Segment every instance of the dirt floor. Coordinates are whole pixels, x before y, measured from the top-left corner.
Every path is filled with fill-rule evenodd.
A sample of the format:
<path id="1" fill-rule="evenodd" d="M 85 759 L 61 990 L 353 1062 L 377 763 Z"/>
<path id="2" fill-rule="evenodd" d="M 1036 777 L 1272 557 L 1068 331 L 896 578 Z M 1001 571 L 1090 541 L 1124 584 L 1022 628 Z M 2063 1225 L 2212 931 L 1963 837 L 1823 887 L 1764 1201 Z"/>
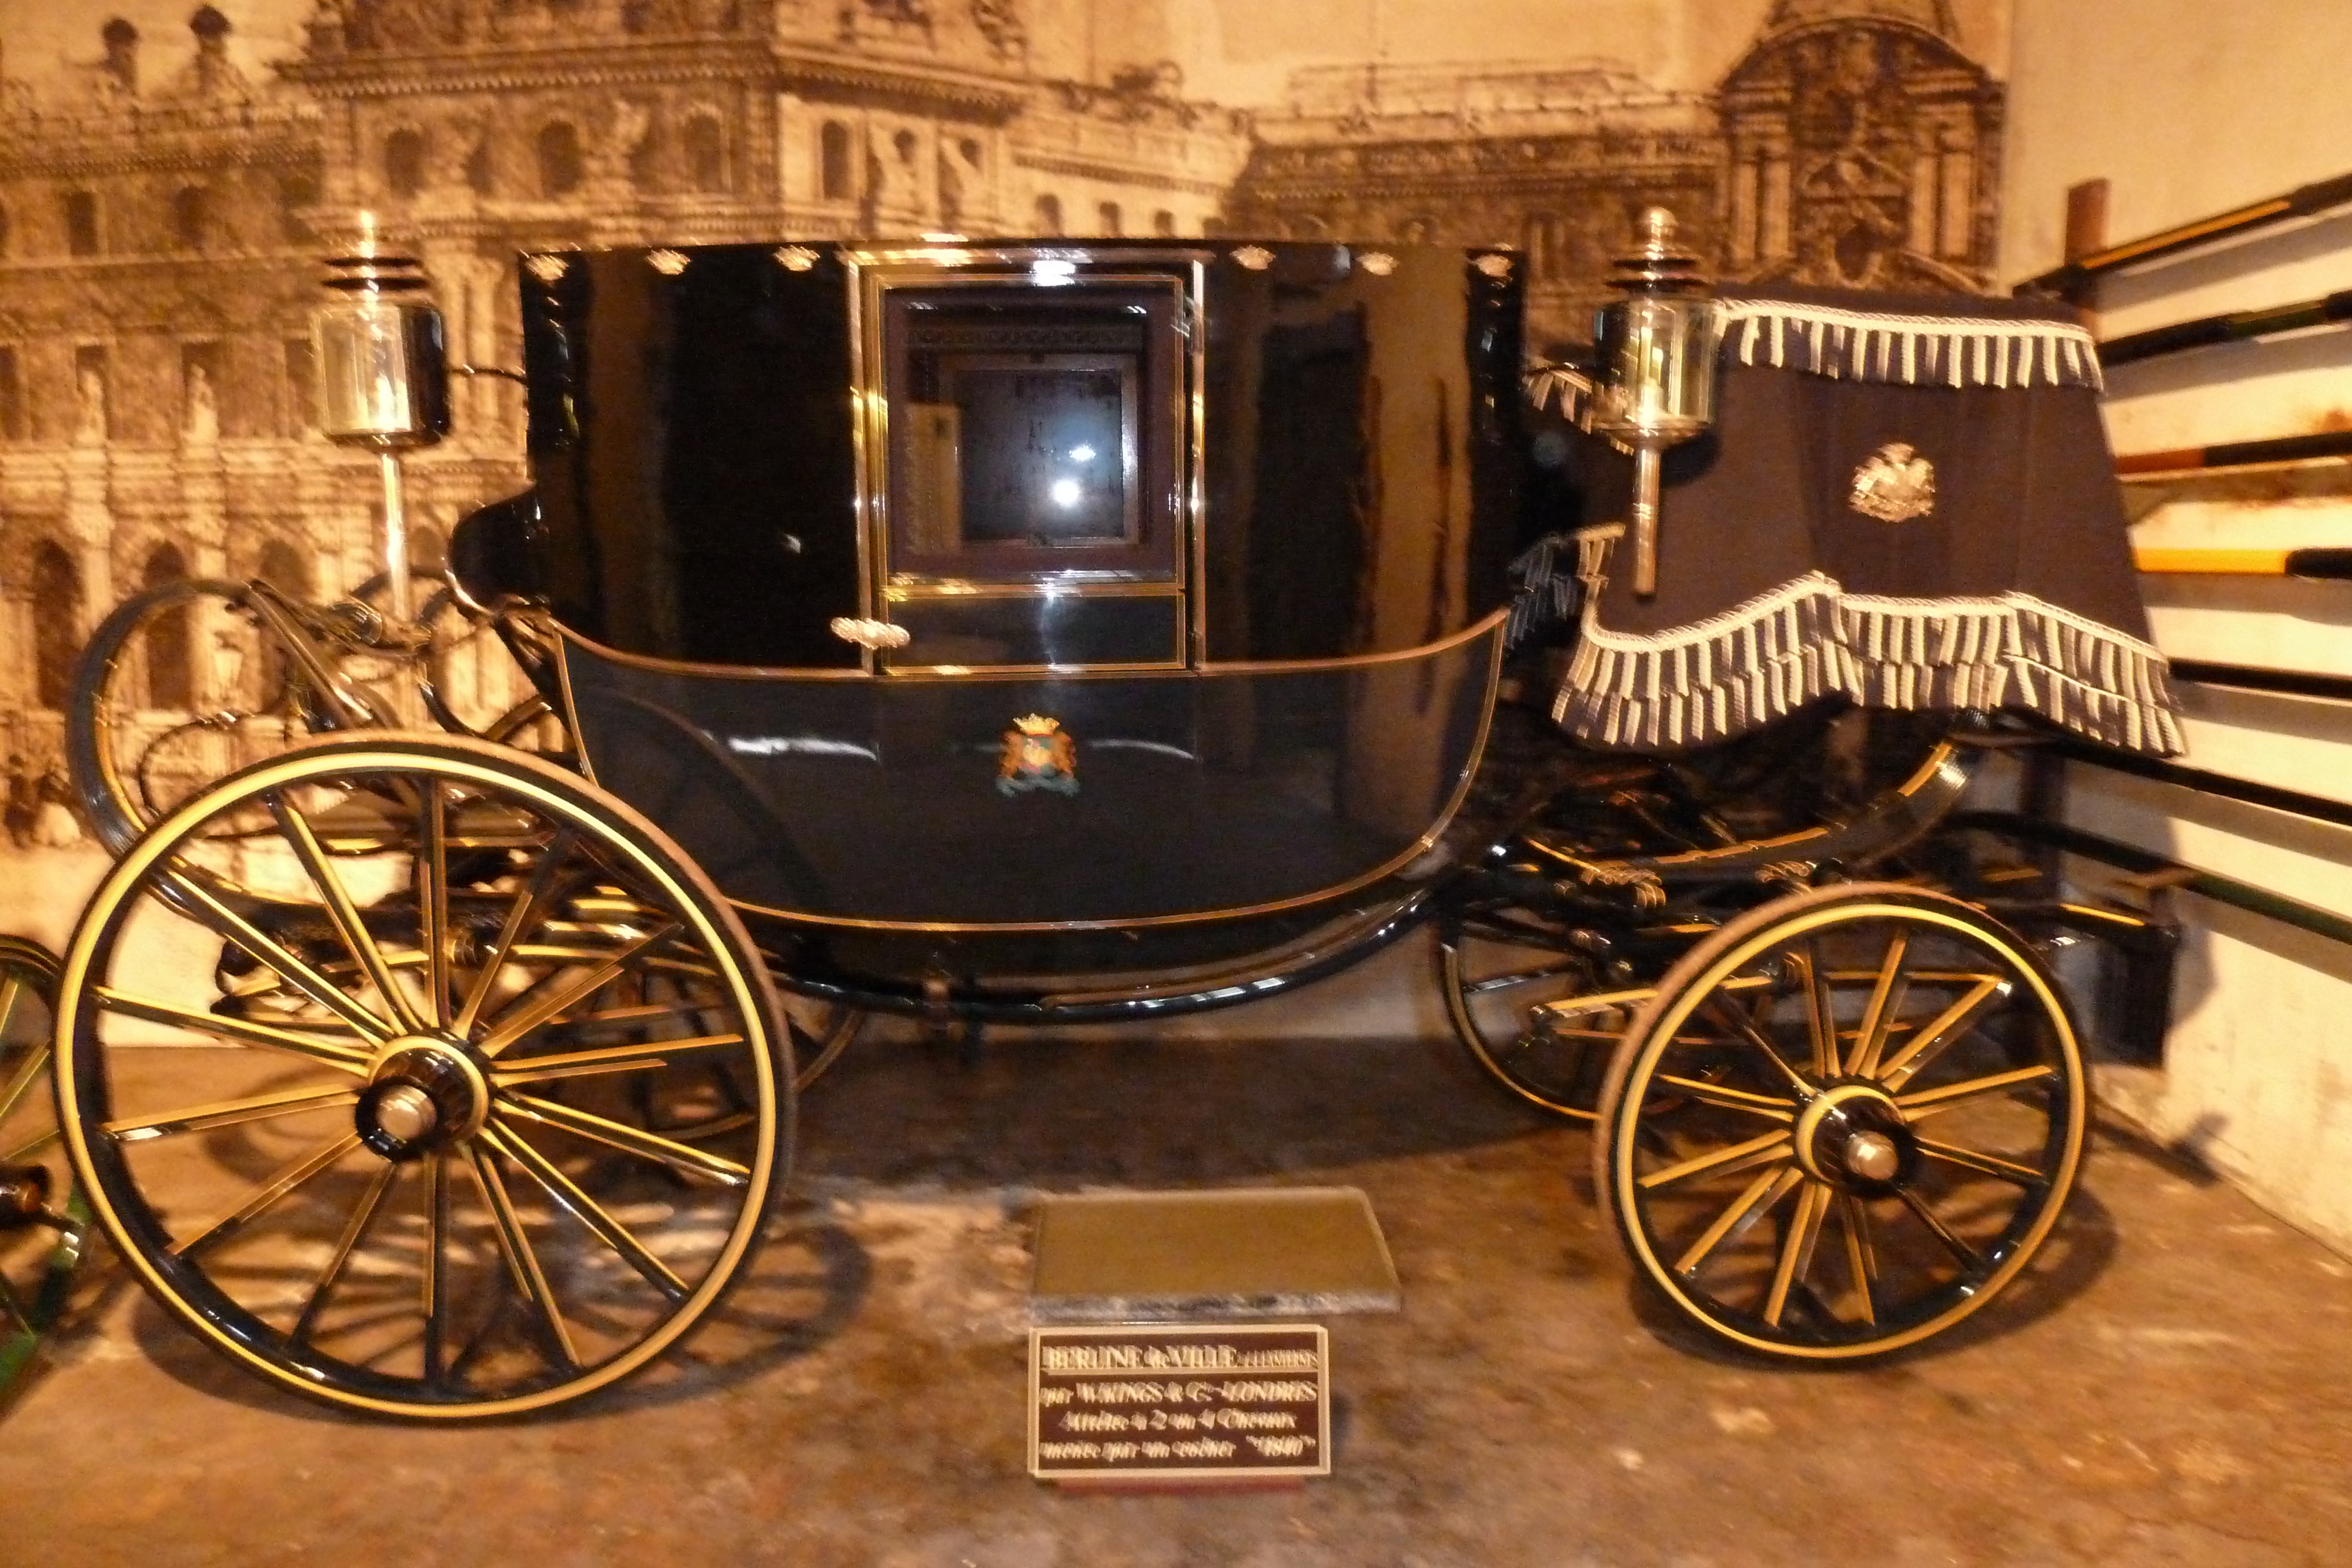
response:
<path id="1" fill-rule="evenodd" d="M 1717 1354 L 1649 1306 L 1584 1189 L 1586 1134 L 1515 1109 L 1433 1040 L 1311 1040 L 1269 1029 L 1269 1039 L 1003 1040 L 978 1054 L 885 1040 L 861 1045 L 803 1103 L 802 1200 L 693 1359 L 562 1415 L 497 1427 L 432 1431 L 364 1422 L 278 1394 L 203 1348 L 105 1268 L 112 1287 L 0 1423 L 0 1564 L 41 1564 L 779 1563 L 932 1568 L 1718 1564 L 2341 1563 L 2351 1531 L 2352 1268 L 2195 1171 L 2108 1131 L 2064 1227 L 2028 1281 L 1954 1337 L 1872 1371 L 1789 1371 Z M 1286 1183 L 1360 1185 L 1374 1202 L 1405 1285 L 1402 1314 L 1329 1318 L 1337 1406 L 1335 1473 L 1288 1492 L 1203 1496 L 1070 1496 L 1024 1474 L 1026 1207 L 1039 1191 Z"/>

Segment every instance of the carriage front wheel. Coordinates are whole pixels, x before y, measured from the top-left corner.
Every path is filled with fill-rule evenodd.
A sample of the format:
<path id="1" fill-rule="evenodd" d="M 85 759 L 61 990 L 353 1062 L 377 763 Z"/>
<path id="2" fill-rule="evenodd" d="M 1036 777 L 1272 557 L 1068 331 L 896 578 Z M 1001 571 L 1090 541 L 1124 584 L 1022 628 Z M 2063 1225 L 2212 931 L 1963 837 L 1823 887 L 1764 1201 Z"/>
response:
<path id="1" fill-rule="evenodd" d="M 90 1205 L 134 1272 L 159 1302 L 235 1362 L 281 1385 L 346 1407 L 419 1419 L 500 1416 L 541 1408 L 603 1387 L 650 1363 L 705 1319 L 752 1253 L 788 1165 L 793 1069 L 773 988 L 736 915 L 704 875 L 655 825 L 576 775 L 476 741 L 378 732 L 318 742 L 242 769 L 179 807 L 132 843 L 91 899 L 66 956 L 58 1006 L 59 1112 L 68 1145 Z M 688 1140 L 670 1129 L 712 1118 L 723 1088 L 730 1124 Z"/>
<path id="2" fill-rule="evenodd" d="M 1603 1092 L 1594 1150 L 1596 1185 L 1643 1278 L 1686 1319 L 1724 1342 L 1779 1356 L 1826 1360 L 1870 1357 L 1919 1343 L 1960 1322 L 2014 1281 L 2052 1231 L 2075 1179 L 2084 1145 L 2088 1083 L 2077 1035 L 2052 977 L 2022 940 L 1979 910 L 1950 897 L 1889 883 L 1816 889 L 1759 907 L 1711 936 L 1674 967 L 1626 1030 Z"/>

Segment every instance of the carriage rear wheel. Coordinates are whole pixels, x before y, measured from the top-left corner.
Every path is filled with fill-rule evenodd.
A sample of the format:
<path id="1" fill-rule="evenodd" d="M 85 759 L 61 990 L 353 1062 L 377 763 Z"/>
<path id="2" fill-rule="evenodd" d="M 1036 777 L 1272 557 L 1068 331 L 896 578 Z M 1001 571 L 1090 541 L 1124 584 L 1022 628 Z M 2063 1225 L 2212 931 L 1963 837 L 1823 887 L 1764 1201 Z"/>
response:
<path id="1" fill-rule="evenodd" d="M 1956 899 L 1887 883 L 1820 888 L 1759 907 L 1706 939 L 1677 963 L 1629 1028 L 1610 1071 L 1594 1145 L 1595 1182 L 1643 1279 L 1688 1320 L 1727 1343 L 1779 1356 L 1820 1360 L 1864 1358 L 1913 1345 L 1956 1325 L 2014 1281 L 2049 1235 L 2074 1185 L 2084 1152 L 2088 1082 L 2077 1037 L 2053 980 L 2024 942 L 1980 911 Z"/>
<path id="2" fill-rule="evenodd" d="M 25 1369 L 64 1312 L 83 1257 L 89 1214 L 76 1189 L 57 1126 L 50 1078 L 52 1009 L 58 969 L 58 958 L 33 942 L 0 936 L 0 1392 Z"/>
<path id="3" fill-rule="evenodd" d="M 371 734 L 320 741 L 247 768 L 183 805 L 131 847 L 91 899 L 65 960 L 58 1013 L 59 1110 L 70 1154 L 96 1215 L 155 1299 L 233 1360 L 277 1384 L 349 1408 L 443 1419 L 519 1414 L 587 1394 L 648 1364 L 705 1319 L 751 1256 L 789 1163 L 793 1072 L 774 990 L 736 915 L 707 879 L 659 829 L 572 773 L 480 743 L 433 736 Z M 723 1080 L 731 1124 L 688 1141 L 671 1130 L 707 1111 Z M 217 822 L 259 821 L 271 831 L 219 836 Z"/>

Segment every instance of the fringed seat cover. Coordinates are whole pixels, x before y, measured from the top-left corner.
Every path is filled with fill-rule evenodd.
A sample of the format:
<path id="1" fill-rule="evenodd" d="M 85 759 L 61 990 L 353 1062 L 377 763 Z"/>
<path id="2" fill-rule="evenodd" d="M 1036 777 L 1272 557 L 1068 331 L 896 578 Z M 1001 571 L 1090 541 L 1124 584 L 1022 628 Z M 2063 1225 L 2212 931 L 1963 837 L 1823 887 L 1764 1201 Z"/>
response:
<path id="1" fill-rule="evenodd" d="M 1657 595 L 1643 601 L 1607 566 L 1622 525 L 1601 522 L 1580 531 L 1578 572 L 1587 580 L 1579 642 L 1552 712 L 1569 731 L 1595 745 L 1656 750 L 1710 744 L 1833 696 L 1876 708 L 2015 708 L 2117 746 L 2168 756 L 2182 747 L 2164 658 L 2150 643 L 2096 399 L 2100 378 L 2091 337 L 2064 309 L 1985 299 L 1910 299 L 1843 291 L 1790 291 L 1769 298 L 1725 293 L 1717 421 L 1709 434 L 1666 455 Z M 1567 444 L 1592 517 L 1624 517 L 1631 464 L 1589 435 Z M 1570 372 L 1549 372 L 1529 382 L 1538 407 L 1580 424 L 1587 388 Z"/>

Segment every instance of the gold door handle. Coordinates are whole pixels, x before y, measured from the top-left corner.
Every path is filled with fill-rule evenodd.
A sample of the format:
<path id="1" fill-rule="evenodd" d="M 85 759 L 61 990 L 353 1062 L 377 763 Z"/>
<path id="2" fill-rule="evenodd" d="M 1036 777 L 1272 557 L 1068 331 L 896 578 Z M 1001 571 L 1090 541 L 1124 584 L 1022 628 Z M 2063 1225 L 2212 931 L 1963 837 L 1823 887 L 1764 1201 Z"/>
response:
<path id="1" fill-rule="evenodd" d="M 895 649 L 906 647 L 910 640 L 910 632 L 905 627 L 880 621 L 862 618 L 838 617 L 830 622 L 830 629 L 837 637 L 868 650 Z"/>

